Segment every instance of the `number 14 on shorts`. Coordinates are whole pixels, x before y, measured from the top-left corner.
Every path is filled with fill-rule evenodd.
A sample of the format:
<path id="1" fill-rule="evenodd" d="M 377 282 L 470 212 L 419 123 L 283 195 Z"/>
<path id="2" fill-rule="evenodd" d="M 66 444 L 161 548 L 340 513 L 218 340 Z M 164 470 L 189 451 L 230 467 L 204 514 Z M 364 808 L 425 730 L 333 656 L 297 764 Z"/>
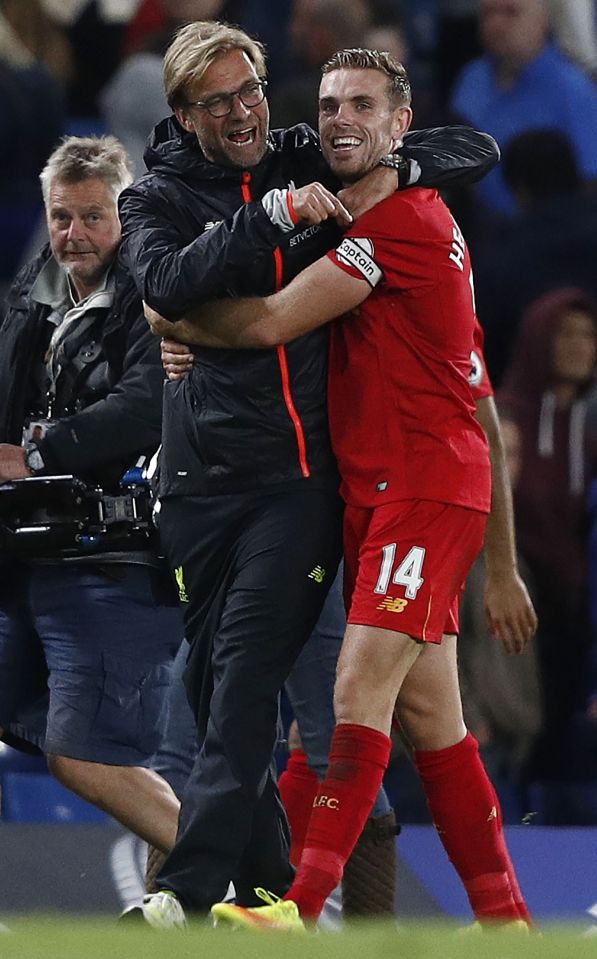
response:
<path id="1" fill-rule="evenodd" d="M 425 554 L 425 548 L 414 545 L 396 566 L 396 557 L 397 543 L 392 543 L 383 547 L 381 564 L 379 576 L 374 590 L 375 594 L 386 594 L 391 583 L 404 586 L 406 599 L 415 600 L 418 591 L 424 582 L 422 571 Z"/>

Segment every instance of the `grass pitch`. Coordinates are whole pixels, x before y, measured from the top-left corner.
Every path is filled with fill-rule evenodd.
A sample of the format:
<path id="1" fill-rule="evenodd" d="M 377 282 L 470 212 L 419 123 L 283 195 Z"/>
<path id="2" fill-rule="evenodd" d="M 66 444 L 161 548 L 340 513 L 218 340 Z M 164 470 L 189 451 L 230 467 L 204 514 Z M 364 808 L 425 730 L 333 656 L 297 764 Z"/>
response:
<path id="1" fill-rule="evenodd" d="M 382 923 L 360 925 L 335 933 L 330 932 L 304 936 L 269 933 L 236 932 L 199 926 L 187 932 L 157 932 L 148 928 L 119 927 L 112 921 L 21 917 L 6 920 L 10 932 L 0 934 L 0 959 L 154 959 L 281 959 L 422 959 L 590 959 L 597 955 L 597 941 L 593 938 L 585 938 L 571 927 L 544 928 L 541 935 L 526 935 L 514 932 L 459 933 L 453 925 L 429 924 L 395 925 Z"/>

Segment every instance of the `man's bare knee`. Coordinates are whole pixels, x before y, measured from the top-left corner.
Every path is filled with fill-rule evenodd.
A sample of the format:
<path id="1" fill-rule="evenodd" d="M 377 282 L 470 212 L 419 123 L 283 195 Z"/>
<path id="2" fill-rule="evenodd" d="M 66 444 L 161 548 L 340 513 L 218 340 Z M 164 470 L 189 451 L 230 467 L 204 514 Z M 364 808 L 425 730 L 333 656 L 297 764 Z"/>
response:
<path id="1" fill-rule="evenodd" d="M 56 754 L 47 754 L 46 759 L 47 765 L 50 772 L 54 777 L 67 786 L 72 778 L 79 764 L 78 760 Z"/>

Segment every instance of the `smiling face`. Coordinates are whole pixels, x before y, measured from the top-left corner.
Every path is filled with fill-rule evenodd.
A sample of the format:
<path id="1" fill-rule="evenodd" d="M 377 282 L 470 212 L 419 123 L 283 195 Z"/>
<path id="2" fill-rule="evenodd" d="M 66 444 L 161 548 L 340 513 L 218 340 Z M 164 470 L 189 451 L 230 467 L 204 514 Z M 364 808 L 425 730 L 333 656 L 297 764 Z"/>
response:
<path id="1" fill-rule="evenodd" d="M 322 148 L 325 158 L 333 172 L 345 183 L 353 182 L 377 165 L 381 157 L 390 153 L 398 146 L 412 119 L 412 110 L 408 107 L 395 105 L 390 94 L 388 76 L 380 70 L 368 68 L 339 68 L 323 75 L 319 93 L 319 126 Z"/>
<path id="2" fill-rule="evenodd" d="M 219 94 L 228 94 L 236 92 L 259 79 L 254 66 L 247 54 L 240 50 L 234 49 L 220 56 L 207 68 L 200 81 L 189 85 L 185 92 L 187 105 L 176 110 L 177 119 L 188 132 L 194 132 L 205 157 L 213 163 L 243 169 L 255 166 L 265 154 L 269 129 L 269 111 L 266 99 L 255 107 L 246 107 L 238 96 L 234 96 L 231 114 L 221 117 L 213 117 L 206 108 L 191 105 L 195 101 L 205 101 Z"/>
<path id="3" fill-rule="evenodd" d="M 51 248 L 56 259 L 69 275 L 80 299 L 93 292 L 114 258 L 121 238 L 121 230 L 114 193 L 103 179 L 95 177 L 72 183 L 54 179 L 50 185 L 46 212 Z"/>

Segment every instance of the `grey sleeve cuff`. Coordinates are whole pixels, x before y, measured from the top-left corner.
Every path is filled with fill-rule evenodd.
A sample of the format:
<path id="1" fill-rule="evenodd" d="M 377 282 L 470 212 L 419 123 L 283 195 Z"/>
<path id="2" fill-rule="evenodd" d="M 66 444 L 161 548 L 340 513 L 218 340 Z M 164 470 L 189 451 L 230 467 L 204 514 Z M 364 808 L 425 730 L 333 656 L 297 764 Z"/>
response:
<path id="1" fill-rule="evenodd" d="M 261 202 L 265 211 L 272 223 L 281 229 L 285 232 L 290 232 L 295 229 L 296 225 L 292 218 L 288 204 L 288 189 L 272 189 L 263 196 Z"/>
<path id="2" fill-rule="evenodd" d="M 421 176 L 421 168 L 418 162 L 412 158 L 408 160 L 409 164 L 409 174 L 406 185 L 411 186 L 417 183 Z"/>

